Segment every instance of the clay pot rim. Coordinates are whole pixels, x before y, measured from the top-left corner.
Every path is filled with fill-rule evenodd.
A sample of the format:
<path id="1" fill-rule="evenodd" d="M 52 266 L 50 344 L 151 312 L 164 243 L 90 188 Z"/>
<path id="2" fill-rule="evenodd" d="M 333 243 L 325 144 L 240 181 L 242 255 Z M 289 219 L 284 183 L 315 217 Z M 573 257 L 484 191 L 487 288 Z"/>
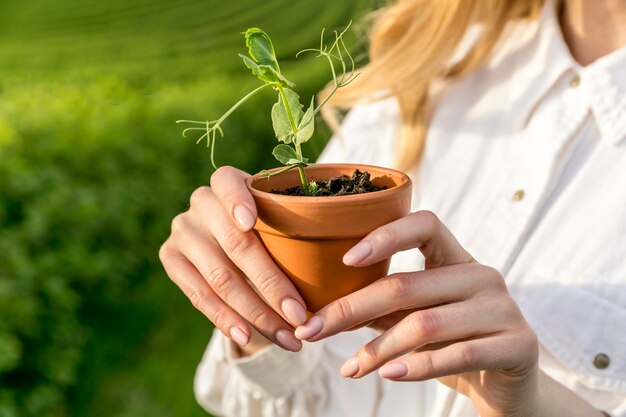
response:
<path id="1" fill-rule="evenodd" d="M 412 182 L 409 176 L 400 171 L 390 168 L 372 165 L 344 163 L 322 163 L 309 166 L 304 170 L 315 170 L 317 167 L 331 169 L 347 168 L 351 170 L 359 169 L 363 171 L 368 171 L 373 170 L 386 172 L 400 178 L 401 183 L 394 187 L 379 191 L 361 194 L 338 196 L 321 196 L 317 197 L 303 196 L 294 196 L 270 193 L 256 189 L 253 185 L 254 181 L 261 180 L 261 173 L 254 174 L 246 179 L 246 186 L 254 197 L 273 201 L 277 203 L 301 204 L 315 204 L 319 205 L 330 204 L 334 205 L 344 203 L 348 204 L 356 202 L 362 203 L 372 200 L 378 200 L 392 194 L 394 194 L 403 189 L 411 186 Z M 279 167 L 267 171 L 272 172 L 285 168 Z"/>

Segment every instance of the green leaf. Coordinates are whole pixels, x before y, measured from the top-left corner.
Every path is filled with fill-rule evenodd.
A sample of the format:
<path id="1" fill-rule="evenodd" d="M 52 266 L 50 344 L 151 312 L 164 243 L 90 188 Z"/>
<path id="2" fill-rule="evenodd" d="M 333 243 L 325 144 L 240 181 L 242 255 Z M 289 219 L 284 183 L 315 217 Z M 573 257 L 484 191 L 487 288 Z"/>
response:
<path id="1" fill-rule="evenodd" d="M 245 65 L 262 81 L 266 83 L 279 83 L 284 87 L 292 87 L 295 85 L 286 79 L 281 73 L 272 42 L 267 34 L 259 28 L 248 28 L 244 34 L 250 57 L 240 54 L 239 55 L 243 60 Z"/>
<path id="2" fill-rule="evenodd" d="M 295 134 L 284 105 L 282 96 L 280 94 L 279 97 L 278 102 L 273 105 L 271 112 L 272 123 L 276 136 L 278 140 L 287 144 L 293 142 Z M 303 117 L 302 105 L 299 100 L 299 96 L 291 89 L 285 88 L 284 92 L 287 99 L 287 103 L 292 113 L 293 120 L 297 128 Z"/>
<path id="3" fill-rule="evenodd" d="M 261 66 L 259 67 L 266 68 L 268 69 L 266 71 L 270 73 L 280 81 L 284 88 L 285 87 L 295 87 L 295 84 L 286 79 L 281 73 L 276 71 L 271 67 Z"/>
<path id="4" fill-rule="evenodd" d="M 272 68 L 265 65 L 260 65 L 247 56 L 239 54 L 243 61 L 246 66 L 251 70 L 253 74 L 262 81 L 266 83 L 271 83 L 280 82 L 280 78 L 276 75 L 277 74 L 269 69 Z"/>
<path id="5" fill-rule="evenodd" d="M 279 144 L 273 149 L 272 153 L 279 162 L 284 165 L 291 165 L 295 164 L 306 163 L 306 161 L 301 160 L 297 154 L 294 148 L 288 145 L 284 144 Z"/>
<path id="6" fill-rule="evenodd" d="M 281 72 L 275 55 L 275 53 L 273 45 L 268 35 L 262 30 L 258 28 L 248 28 L 244 34 L 246 43 L 250 57 L 257 63 L 260 65 L 265 65 L 274 68 L 277 72 Z"/>
<path id="7" fill-rule="evenodd" d="M 246 55 L 239 54 L 247 68 L 249 68 L 256 77 L 260 80 L 268 84 L 273 83 L 280 83 L 284 87 L 291 87 L 295 86 L 295 84 L 286 79 L 280 72 L 276 72 L 275 68 L 265 65 L 260 65 Z"/>
<path id="8" fill-rule="evenodd" d="M 312 136 L 314 132 L 315 125 L 314 120 L 314 98 L 312 98 L 311 102 L 309 107 L 298 124 L 298 131 L 292 141 L 297 144 L 301 144 L 307 142 Z"/>
<path id="9" fill-rule="evenodd" d="M 259 65 L 253 60 L 249 57 L 243 54 L 238 54 L 242 59 L 244 63 L 247 68 L 251 69 L 252 73 L 257 76 L 260 74 Z"/>

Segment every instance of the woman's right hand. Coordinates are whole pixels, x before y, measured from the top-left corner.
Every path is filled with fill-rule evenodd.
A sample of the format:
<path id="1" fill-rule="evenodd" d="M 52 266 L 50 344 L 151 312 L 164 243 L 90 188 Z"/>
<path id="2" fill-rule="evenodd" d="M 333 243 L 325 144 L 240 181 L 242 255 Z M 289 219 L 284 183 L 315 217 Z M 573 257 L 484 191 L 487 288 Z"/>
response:
<path id="1" fill-rule="evenodd" d="M 305 303 L 289 279 L 273 261 L 252 229 L 257 216 L 255 203 L 245 184 L 248 174 L 231 167 L 222 167 L 211 176 L 211 186 L 198 188 L 191 196 L 189 210 L 176 216 L 172 221 L 171 234 L 160 249 L 159 256 L 168 275 L 192 302 L 222 333 L 242 347 L 252 340 L 253 332 L 250 325 L 268 340 L 288 350 L 300 351 L 302 344 L 294 335 L 293 328 L 307 321 Z"/>

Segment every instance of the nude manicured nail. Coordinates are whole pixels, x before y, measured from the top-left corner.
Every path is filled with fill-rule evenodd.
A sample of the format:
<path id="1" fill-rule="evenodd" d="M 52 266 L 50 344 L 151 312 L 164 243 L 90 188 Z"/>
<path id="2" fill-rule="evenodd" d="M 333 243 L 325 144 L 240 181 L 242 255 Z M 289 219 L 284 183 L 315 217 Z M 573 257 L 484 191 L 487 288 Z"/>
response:
<path id="1" fill-rule="evenodd" d="M 240 204 L 234 207 L 233 212 L 233 216 L 238 224 L 246 231 L 250 230 L 254 225 L 256 221 L 255 217 L 249 209 L 245 206 Z"/>
<path id="2" fill-rule="evenodd" d="M 340 370 L 340 374 L 344 377 L 349 378 L 347 377 L 352 377 L 358 373 L 359 371 L 359 363 L 357 359 L 355 358 L 351 358 L 343 364 Z"/>
<path id="3" fill-rule="evenodd" d="M 296 328 L 295 333 L 295 337 L 301 340 L 307 340 L 313 337 L 319 333 L 322 329 L 323 325 L 323 321 L 322 317 L 318 316 L 313 316 L 304 324 Z"/>
<path id="4" fill-rule="evenodd" d="M 408 372 L 408 367 L 403 363 L 397 362 L 395 363 L 390 363 L 386 364 L 379 369 L 379 375 L 384 378 L 399 378 L 405 376 Z"/>
<path id="5" fill-rule="evenodd" d="M 282 311 L 290 323 L 297 326 L 303 324 L 307 319 L 307 315 L 305 310 L 301 304 L 294 299 L 290 298 L 285 298 L 281 305 Z"/>
<path id="6" fill-rule="evenodd" d="M 241 329 L 237 327 L 232 327 L 229 332 L 231 339 L 235 341 L 238 345 L 243 346 L 247 345 L 249 341 L 249 336 Z"/>
<path id="7" fill-rule="evenodd" d="M 371 254 L 372 250 L 372 244 L 368 241 L 365 240 L 360 242 L 352 248 L 344 255 L 343 260 L 343 264 L 350 266 L 354 266 L 362 261 Z"/>
<path id="8" fill-rule="evenodd" d="M 299 351 L 302 346 L 300 340 L 296 339 L 291 331 L 284 329 L 279 329 L 276 333 L 276 338 L 279 344 L 283 347 L 288 350 L 294 351 Z"/>

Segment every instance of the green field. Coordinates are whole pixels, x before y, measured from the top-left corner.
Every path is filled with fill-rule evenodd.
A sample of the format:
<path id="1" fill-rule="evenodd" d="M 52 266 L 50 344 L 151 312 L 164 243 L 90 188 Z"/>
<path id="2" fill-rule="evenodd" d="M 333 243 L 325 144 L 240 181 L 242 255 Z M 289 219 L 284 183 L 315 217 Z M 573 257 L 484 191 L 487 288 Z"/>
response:
<path id="1" fill-rule="evenodd" d="M 0 417 L 186 417 L 206 415 L 196 404 L 190 389 L 195 368 L 213 328 L 167 279 L 156 257 L 160 244 L 167 236 L 172 216 L 187 208 L 190 191 L 208 182 L 211 172 L 207 149 L 181 137 L 175 119 L 203 120 L 221 114 L 236 98 L 258 85 L 236 56 L 243 51 L 241 31 L 250 26 L 260 26 L 274 38 L 286 74 L 297 83 L 306 98 L 330 79 L 325 65 L 310 58 L 293 59 L 299 49 L 316 46 L 321 28 L 341 28 L 372 5 L 373 1 L 336 2 L 325 0 L 315 2 L 275 0 L 266 2 L 182 0 L 174 3 L 151 0 L 0 0 L 0 318 Z M 270 106 L 275 99 L 271 93 L 252 100 L 225 125 L 227 137 L 218 144 L 217 161 L 253 172 L 273 166 Z M 329 133 L 320 123 L 315 139 L 304 149 L 312 159 L 320 151 Z"/>

